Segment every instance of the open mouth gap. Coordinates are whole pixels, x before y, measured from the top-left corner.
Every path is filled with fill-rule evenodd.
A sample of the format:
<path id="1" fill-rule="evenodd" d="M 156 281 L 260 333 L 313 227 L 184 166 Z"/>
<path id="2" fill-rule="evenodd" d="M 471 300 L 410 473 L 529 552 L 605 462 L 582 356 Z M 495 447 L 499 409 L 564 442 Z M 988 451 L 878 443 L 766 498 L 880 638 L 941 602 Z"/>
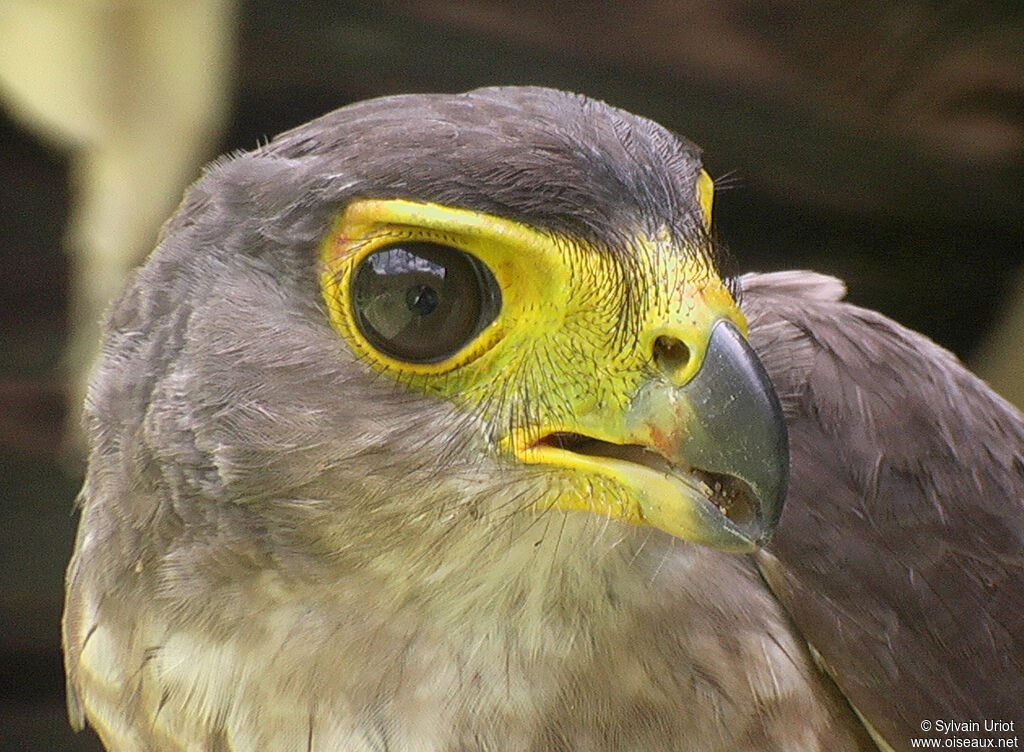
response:
<path id="1" fill-rule="evenodd" d="M 606 457 L 639 464 L 671 476 L 684 477 L 699 484 L 707 497 L 728 519 L 741 526 L 760 523 L 760 505 L 753 490 L 747 482 L 735 476 L 709 471 L 701 468 L 677 466 L 668 461 L 665 457 L 646 446 L 635 444 L 616 444 L 573 432 L 555 432 L 542 437 L 535 446 L 547 446 L 587 456 Z"/>

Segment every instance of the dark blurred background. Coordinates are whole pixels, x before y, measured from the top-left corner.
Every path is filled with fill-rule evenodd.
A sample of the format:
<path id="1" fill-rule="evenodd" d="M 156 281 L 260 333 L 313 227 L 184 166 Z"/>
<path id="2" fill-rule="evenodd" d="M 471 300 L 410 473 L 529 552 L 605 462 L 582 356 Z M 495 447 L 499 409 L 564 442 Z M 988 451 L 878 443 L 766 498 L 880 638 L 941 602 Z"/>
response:
<path id="1" fill-rule="evenodd" d="M 662 0 L 575 2 L 560 0 L 492 0 L 397 2 L 134 0 L 9 0 L 0 7 L 0 343 L 0 748 L 15 750 L 95 750 L 92 733 L 71 734 L 64 712 L 59 626 L 63 574 L 76 528 L 72 505 L 83 465 L 74 417 L 102 304 L 119 287 L 122 273 L 152 247 L 160 218 L 166 217 L 204 160 L 223 151 L 252 148 L 272 135 L 350 101 L 386 93 L 466 89 L 482 85 L 528 83 L 577 90 L 658 120 L 704 146 L 708 169 L 717 179 L 715 230 L 731 249 L 736 270 L 811 268 L 845 278 L 850 298 L 924 332 L 973 364 L 1012 400 L 1024 401 L 1024 247 L 1024 6 L 1016 0 L 969 2 L 867 0 L 859 3 Z"/>

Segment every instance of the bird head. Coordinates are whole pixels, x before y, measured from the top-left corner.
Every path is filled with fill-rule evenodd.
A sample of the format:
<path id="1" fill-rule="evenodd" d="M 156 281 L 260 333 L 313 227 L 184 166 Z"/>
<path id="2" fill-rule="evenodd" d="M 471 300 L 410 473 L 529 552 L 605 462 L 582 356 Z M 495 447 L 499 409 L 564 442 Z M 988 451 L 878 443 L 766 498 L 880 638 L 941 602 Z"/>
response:
<path id="1" fill-rule="evenodd" d="M 748 325 L 727 284 L 719 275 L 709 227 L 713 187 L 694 146 L 647 120 L 583 97 L 537 88 L 495 88 L 463 94 L 393 96 L 346 107 L 209 168 L 167 226 L 160 246 L 113 312 L 106 347 L 90 396 L 94 449 L 87 491 L 126 499 L 120 510 L 138 531 L 159 521 L 164 532 L 145 540 L 166 571 L 200 549 L 250 560 L 311 556 L 357 567 L 426 539 L 434 551 L 460 529 L 524 529 L 536 523 L 581 516 L 657 529 L 681 539 L 729 551 L 751 551 L 769 536 L 781 513 L 788 471 L 787 441 L 778 398 L 745 337 Z M 155 549 L 175 537 L 173 555 Z M 187 545 L 198 520 L 206 532 Z"/>

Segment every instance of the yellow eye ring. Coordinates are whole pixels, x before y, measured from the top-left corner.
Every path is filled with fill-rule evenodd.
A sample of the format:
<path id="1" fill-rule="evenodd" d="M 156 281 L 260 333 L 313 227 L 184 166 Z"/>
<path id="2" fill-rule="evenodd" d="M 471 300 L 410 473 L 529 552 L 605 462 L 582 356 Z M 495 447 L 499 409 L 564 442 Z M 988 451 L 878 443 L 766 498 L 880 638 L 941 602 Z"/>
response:
<path id="1" fill-rule="evenodd" d="M 359 354 L 380 370 L 407 376 L 434 376 L 446 374 L 473 362 L 493 348 L 508 328 L 506 291 L 522 286 L 522 271 L 508 261 L 511 249 L 520 249 L 527 234 L 532 239 L 540 233 L 486 215 L 416 202 L 365 200 L 349 205 L 323 243 L 321 283 L 333 325 Z M 408 347 L 388 348 L 389 335 L 414 322 L 416 307 L 425 301 L 402 299 L 416 287 L 430 287 L 436 293 L 437 267 L 451 268 L 457 285 L 477 287 L 481 293 L 479 316 L 470 309 L 455 313 L 455 331 L 450 333 L 449 346 L 430 350 L 431 342 L 413 343 L 417 334 L 435 338 L 446 336 L 440 320 L 435 330 L 407 328 Z M 378 307 L 366 316 L 366 303 Z"/>

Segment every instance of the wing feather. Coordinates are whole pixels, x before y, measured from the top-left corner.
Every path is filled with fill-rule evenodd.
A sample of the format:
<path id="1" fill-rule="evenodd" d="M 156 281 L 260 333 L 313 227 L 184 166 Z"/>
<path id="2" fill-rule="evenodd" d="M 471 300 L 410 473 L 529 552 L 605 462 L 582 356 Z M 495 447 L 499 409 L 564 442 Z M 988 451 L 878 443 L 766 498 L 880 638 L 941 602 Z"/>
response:
<path id="1" fill-rule="evenodd" d="M 1024 728 L 1024 417 L 936 344 L 876 313 L 839 301 L 842 288 L 819 275 L 747 275 L 740 280 L 742 301 L 751 323 L 751 339 L 779 390 L 789 427 L 792 457 L 791 489 L 782 521 L 760 564 L 768 582 L 852 705 L 893 750 L 909 749 L 924 720 L 978 721 L 993 720 L 1017 721 L 1016 729 Z"/>

